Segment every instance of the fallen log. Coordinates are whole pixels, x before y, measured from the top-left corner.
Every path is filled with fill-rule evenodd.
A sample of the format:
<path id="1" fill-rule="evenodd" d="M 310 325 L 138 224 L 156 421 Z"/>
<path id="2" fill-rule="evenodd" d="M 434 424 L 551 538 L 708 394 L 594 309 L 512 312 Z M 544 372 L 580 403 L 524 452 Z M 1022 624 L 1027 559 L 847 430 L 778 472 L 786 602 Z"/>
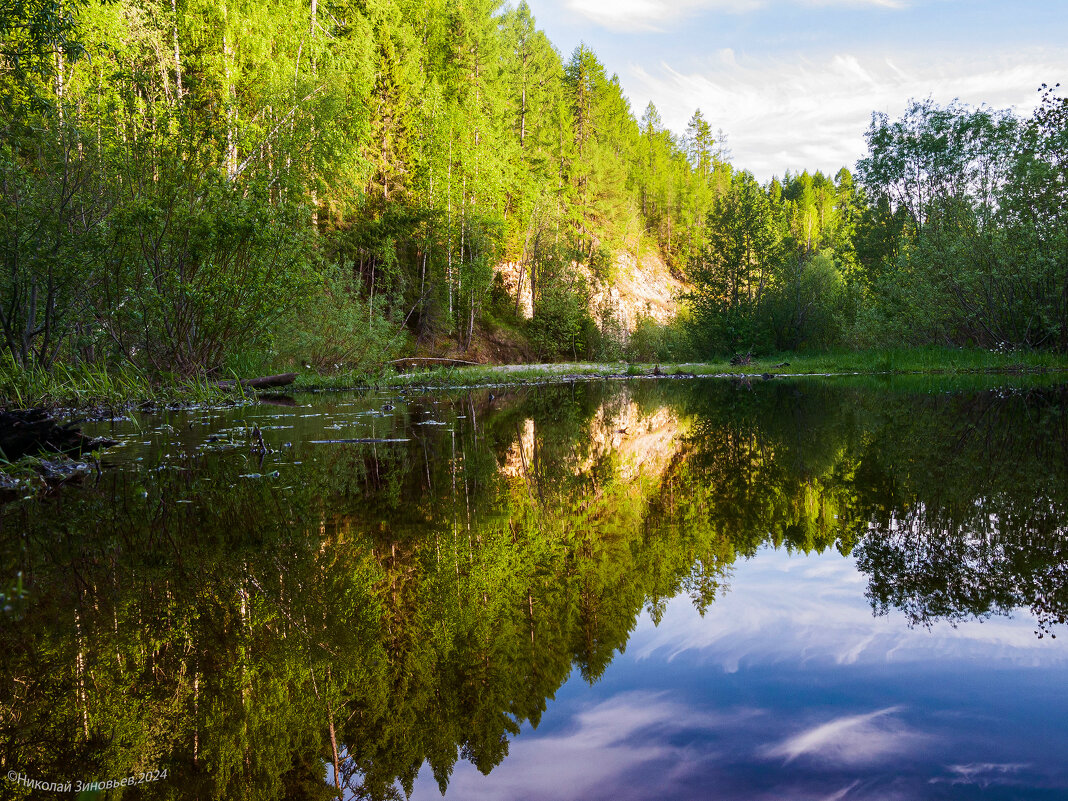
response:
<path id="1" fill-rule="evenodd" d="M 471 366 L 481 366 L 481 363 L 465 360 L 440 357 L 408 357 L 392 360 L 387 363 L 399 366 L 407 365 L 415 366 L 415 363 L 426 363 L 455 364 Z"/>
<path id="2" fill-rule="evenodd" d="M 239 384 L 243 387 L 258 389 L 263 389 L 286 386 L 292 384 L 297 378 L 298 373 L 287 373 L 283 374 L 238 380 L 231 379 L 221 380 L 216 382 L 216 386 L 221 389 L 235 389 Z"/>

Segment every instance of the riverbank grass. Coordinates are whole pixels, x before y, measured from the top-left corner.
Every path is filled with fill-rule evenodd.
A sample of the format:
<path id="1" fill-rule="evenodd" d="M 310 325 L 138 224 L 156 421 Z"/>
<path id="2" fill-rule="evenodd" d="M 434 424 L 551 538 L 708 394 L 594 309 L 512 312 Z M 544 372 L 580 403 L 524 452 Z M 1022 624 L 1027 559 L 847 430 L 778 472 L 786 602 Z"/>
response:
<path id="1" fill-rule="evenodd" d="M 8 359 L 0 362 L 0 403 L 5 406 L 24 408 L 35 407 L 117 410 L 140 404 L 159 405 L 231 402 L 240 392 L 221 389 L 206 379 L 179 379 L 155 381 L 142 372 L 130 367 L 112 367 L 81 364 L 76 366 L 56 365 L 49 371 L 23 367 Z"/>
<path id="2" fill-rule="evenodd" d="M 791 366 L 774 370 L 785 374 L 804 373 L 923 373 L 929 374 L 983 372 L 1014 372 L 1056 370 L 1068 370 L 1068 355 L 1043 352 L 1010 351 L 998 352 L 975 349 L 924 347 L 920 348 L 864 351 L 847 351 L 812 354 L 783 354 L 759 359 L 747 368 L 730 367 L 731 371 L 757 372 L 755 368 L 788 361 Z"/>
<path id="3" fill-rule="evenodd" d="M 398 373 L 390 366 L 373 373 L 341 371 L 327 375 L 311 371 L 300 374 L 293 385 L 278 389 L 282 392 L 520 385 L 566 380 L 634 378 L 659 374 L 666 376 L 757 376 L 770 373 L 776 375 L 916 374 L 1017 373 L 1068 371 L 1068 355 L 1030 352 L 996 352 L 942 348 L 920 348 L 891 350 L 805 354 L 776 354 L 759 357 L 744 365 L 731 365 L 728 360 L 701 362 L 636 364 L 621 362 L 599 363 L 594 362 L 440 367 Z M 143 404 L 154 406 L 233 403 L 255 395 L 249 389 L 222 389 L 211 379 L 154 379 L 132 368 L 81 365 L 74 367 L 58 365 L 50 371 L 23 368 L 8 359 L 0 362 L 0 405 L 12 407 L 41 406 L 87 410 L 116 411 Z"/>
<path id="4" fill-rule="evenodd" d="M 399 373 L 388 370 L 374 376 L 340 373 L 328 375 L 302 374 L 293 386 L 294 390 L 328 390 L 420 387 L 424 388 L 531 384 L 562 380 L 591 380 L 601 378 L 628 378 L 654 375 L 656 371 L 665 376 L 758 376 L 766 373 L 778 375 L 917 374 L 1015 373 L 1068 370 L 1068 356 L 1048 353 L 1020 352 L 996 353 L 987 351 L 944 348 L 915 348 L 890 350 L 809 354 L 784 353 L 754 358 L 747 365 L 731 365 L 728 360 L 693 363 L 604 363 L 586 362 L 525 365 L 488 365 L 431 368 Z"/>

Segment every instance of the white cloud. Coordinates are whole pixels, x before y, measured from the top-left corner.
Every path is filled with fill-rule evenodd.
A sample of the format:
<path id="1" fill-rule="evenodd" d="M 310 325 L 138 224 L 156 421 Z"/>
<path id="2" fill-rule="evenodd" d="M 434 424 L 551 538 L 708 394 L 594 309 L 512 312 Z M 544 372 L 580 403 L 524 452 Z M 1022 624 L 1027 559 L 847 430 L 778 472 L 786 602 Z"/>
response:
<path id="1" fill-rule="evenodd" d="M 765 754 L 772 758 L 784 758 L 786 764 L 803 757 L 837 765 L 856 766 L 872 764 L 893 756 L 906 753 L 916 747 L 924 738 L 894 719 L 892 715 L 900 710 L 897 706 L 861 715 L 842 716 L 804 731 L 766 749 Z"/>
<path id="2" fill-rule="evenodd" d="M 860 784 L 860 780 L 855 780 L 855 781 L 826 797 L 821 801 L 840 801 L 848 795 Z"/>
<path id="3" fill-rule="evenodd" d="M 949 765 L 950 778 L 932 778 L 931 783 L 941 783 L 975 785 L 985 788 L 992 785 L 1005 784 L 1012 784 L 1014 775 L 1030 767 L 1028 763 L 967 763 L 969 764 Z"/>
<path id="4" fill-rule="evenodd" d="M 566 0 L 567 8 L 596 24 L 615 32 L 632 31 L 661 31 L 699 14 L 714 12 L 741 14 L 776 5 L 787 3 L 795 5 L 823 7 L 832 6 L 871 6 L 894 9 L 906 7 L 906 0 L 777 0 L 669 0 Z"/>
<path id="5" fill-rule="evenodd" d="M 623 693 L 583 709 L 574 715 L 566 731 L 543 736 L 531 732 L 512 743 L 509 757 L 487 777 L 461 763 L 448 787 L 455 797 L 467 799 L 534 798 L 583 799 L 599 796 L 630 772 L 642 770 L 655 763 L 663 768 L 669 765 L 676 777 L 687 773 L 695 767 L 687 748 L 670 744 L 670 735 L 732 725 L 738 718 L 697 711 L 684 704 L 670 700 L 664 692 L 635 691 Z M 420 796 L 425 788 L 428 797 L 437 794 L 425 769 L 414 795 Z M 713 755 L 706 751 L 699 755 L 703 761 Z"/>
<path id="6" fill-rule="evenodd" d="M 476 801 L 506 798 L 552 798 L 558 801 L 583 801 L 590 798 L 690 798 L 695 786 L 705 786 L 720 771 L 766 770 L 766 759 L 812 759 L 849 768 L 869 765 L 883 758 L 904 753 L 930 738 L 907 729 L 892 717 L 897 708 L 832 720 L 770 747 L 764 745 L 792 723 L 785 712 L 743 707 L 720 709 L 692 703 L 670 691 L 627 691 L 593 704 L 561 702 L 548 714 L 565 723 L 552 733 L 524 726 L 521 736 L 510 742 L 509 756 L 486 776 L 469 763 L 459 762 L 452 773 L 448 787 L 450 796 Z M 743 796 L 723 788 L 717 797 L 764 801 L 835 801 L 854 796 L 858 781 L 832 790 L 820 779 L 806 779 L 803 772 L 799 775 L 780 774 L 773 787 L 748 787 Z M 413 800 L 440 797 L 430 769 L 424 765 L 414 785 Z"/>
<path id="7" fill-rule="evenodd" d="M 945 623 L 911 629 L 900 612 L 875 618 L 864 594 L 867 578 L 856 569 L 855 561 L 831 552 L 820 556 L 793 557 L 782 551 L 766 550 L 737 570 L 729 591 L 718 598 L 702 618 L 684 596 L 672 600 L 660 625 L 655 627 L 648 616 L 642 616 L 628 645 L 628 654 L 639 660 L 689 658 L 733 673 L 747 666 L 781 664 L 810 665 L 874 665 L 969 660 L 1019 665 L 1064 663 L 1065 655 L 1052 653 L 1033 633 L 1034 624 L 1024 612 L 1016 618 L 995 617 L 980 623 L 968 623 L 955 627 Z"/>
<path id="8" fill-rule="evenodd" d="M 728 135 L 734 163 L 764 179 L 788 170 L 817 169 L 833 173 L 842 166 L 851 167 L 866 151 L 864 136 L 874 110 L 900 116 L 908 100 L 930 97 L 943 104 L 958 98 L 973 105 L 985 104 L 996 108 L 1013 107 L 1028 114 L 1038 100 L 1037 86 L 1068 71 L 1068 51 L 1037 48 L 1031 51 L 981 55 L 925 52 L 863 53 L 841 52 L 821 59 L 797 54 L 788 57 L 756 60 L 731 50 L 711 54 L 696 68 L 682 71 L 665 62 L 654 69 L 631 63 L 622 78 L 635 108 L 642 109 L 649 98 L 655 102 L 667 126 L 681 133 L 694 109 L 700 107 L 715 129 L 720 126 Z"/>
<path id="9" fill-rule="evenodd" d="M 715 10 L 740 13 L 758 8 L 763 5 L 762 0 L 567 0 L 567 7 L 581 16 L 612 31 L 657 31 L 699 12 Z"/>

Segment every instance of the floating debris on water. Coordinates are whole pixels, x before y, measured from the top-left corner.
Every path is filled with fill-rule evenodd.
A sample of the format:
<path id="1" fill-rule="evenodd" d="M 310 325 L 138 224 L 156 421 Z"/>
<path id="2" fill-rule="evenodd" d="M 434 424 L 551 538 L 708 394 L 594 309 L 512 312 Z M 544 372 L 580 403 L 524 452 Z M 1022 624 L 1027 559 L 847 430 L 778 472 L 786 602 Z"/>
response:
<path id="1" fill-rule="evenodd" d="M 410 438 L 357 438 L 353 439 L 311 440 L 310 444 L 350 444 L 373 443 L 388 443 L 409 442 Z"/>

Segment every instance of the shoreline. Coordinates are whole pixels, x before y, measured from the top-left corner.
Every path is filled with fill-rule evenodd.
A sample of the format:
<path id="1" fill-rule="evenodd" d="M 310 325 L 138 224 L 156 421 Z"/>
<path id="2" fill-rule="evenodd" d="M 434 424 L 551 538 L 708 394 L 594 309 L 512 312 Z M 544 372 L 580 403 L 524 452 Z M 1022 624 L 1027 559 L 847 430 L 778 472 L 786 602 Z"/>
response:
<path id="1" fill-rule="evenodd" d="M 1042 375 L 1068 372 L 1068 358 L 1052 363 L 1025 363 L 973 365 L 904 366 L 880 369 L 875 365 L 844 364 L 836 368 L 826 364 L 827 357 L 801 357 L 785 366 L 771 359 L 755 361 L 748 365 L 733 366 L 725 362 L 694 362 L 629 364 L 585 362 L 495 365 L 435 369 L 385 376 L 376 381 L 353 382 L 349 376 L 300 376 L 289 392 L 364 391 L 415 388 L 426 390 L 529 385 L 580 381 L 641 379 L 670 380 L 701 378 L 716 378 L 756 381 L 780 378 L 827 378 L 857 376 L 887 376 Z"/>
<path id="2" fill-rule="evenodd" d="M 748 365 L 732 365 L 727 361 L 651 363 L 585 362 L 480 365 L 432 368 L 409 372 L 354 373 L 300 373 L 292 384 L 270 390 L 268 394 L 283 394 L 345 391 L 422 390 L 538 385 L 550 383 L 601 380 L 713 378 L 756 381 L 790 377 L 829 378 L 848 376 L 1015 376 L 1068 374 L 1068 355 L 1045 353 L 997 353 L 943 349 L 916 349 L 805 355 L 777 354 L 752 360 Z M 7 376 L 0 386 L 0 408 L 49 408 L 59 415 L 85 417 L 196 406 L 219 406 L 258 402 L 260 393 L 248 388 L 223 388 L 203 380 L 155 383 L 142 374 L 103 371 L 53 375 L 25 372 Z"/>

